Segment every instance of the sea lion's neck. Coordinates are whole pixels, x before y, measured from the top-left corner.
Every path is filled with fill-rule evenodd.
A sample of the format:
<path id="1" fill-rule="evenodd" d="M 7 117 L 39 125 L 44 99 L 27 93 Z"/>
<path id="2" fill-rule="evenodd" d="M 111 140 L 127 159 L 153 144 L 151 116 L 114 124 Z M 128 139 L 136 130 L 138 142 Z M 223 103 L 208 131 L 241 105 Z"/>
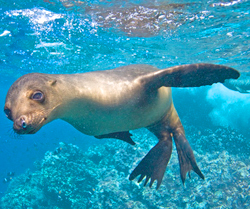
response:
<path id="1" fill-rule="evenodd" d="M 57 85 L 56 91 L 57 89 L 57 95 L 59 95 L 60 104 L 58 107 L 58 118 L 62 119 L 70 123 L 72 123 L 69 121 L 73 120 L 72 116 L 77 117 L 83 117 L 84 115 L 85 105 L 87 105 L 88 91 L 90 91 L 88 84 L 87 86 L 88 81 L 85 82 L 84 75 L 85 74 L 59 74 L 57 75 L 53 75 L 57 81 L 56 85 Z"/>

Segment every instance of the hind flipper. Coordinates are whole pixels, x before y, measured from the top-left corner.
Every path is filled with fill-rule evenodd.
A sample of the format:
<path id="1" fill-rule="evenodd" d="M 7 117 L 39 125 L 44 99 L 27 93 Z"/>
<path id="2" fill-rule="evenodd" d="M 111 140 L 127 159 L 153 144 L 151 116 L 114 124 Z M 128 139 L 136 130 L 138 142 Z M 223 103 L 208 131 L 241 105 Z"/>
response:
<path id="1" fill-rule="evenodd" d="M 151 90 L 157 89 L 163 86 L 170 87 L 197 87 L 201 86 L 208 85 L 219 82 L 223 83 L 227 79 L 237 79 L 240 75 L 238 71 L 232 68 L 221 65 L 209 64 L 203 63 L 198 64 L 181 65 L 149 73 L 138 78 L 138 82 L 140 82 L 145 85 L 147 89 Z"/>
<path id="2" fill-rule="evenodd" d="M 135 145 L 135 143 L 132 139 L 131 137 L 132 135 L 133 134 L 129 133 L 129 131 L 126 131 L 122 132 L 118 132 L 106 134 L 97 136 L 94 137 L 99 139 L 108 138 L 112 138 L 119 139 L 128 143 L 132 145 Z"/>
<path id="3" fill-rule="evenodd" d="M 183 184 L 184 184 L 186 177 L 186 173 L 189 172 L 189 176 L 192 169 L 195 172 L 204 180 L 204 176 L 200 170 L 197 164 L 191 147 L 185 136 L 184 131 L 182 128 L 178 128 L 180 129 L 176 129 L 173 133 L 173 136 L 176 146 L 178 154 L 179 163 L 180 167 L 180 173 Z"/>
<path id="4" fill-rule="evenodd" d="M 151 187 L 154 181 L 157 180 L 157 189 L 158 189 L 161 183 L 168 163 L 171 156 L 172 150 L 172 138 L 168 132 L 166 132 L 165 136 L 156 144 L 142 160 L 139 164 L 133 171 L 130 175 L 129 180 L 134 180 L 137 176 L 141 175 L 138 181 L 138 183 L 142 181 L 145 176 L 146 178 L 144 185 L 145 187 L 148 182 L 150 178 L 151 179 L 149 187 L 150 186 Z"/>

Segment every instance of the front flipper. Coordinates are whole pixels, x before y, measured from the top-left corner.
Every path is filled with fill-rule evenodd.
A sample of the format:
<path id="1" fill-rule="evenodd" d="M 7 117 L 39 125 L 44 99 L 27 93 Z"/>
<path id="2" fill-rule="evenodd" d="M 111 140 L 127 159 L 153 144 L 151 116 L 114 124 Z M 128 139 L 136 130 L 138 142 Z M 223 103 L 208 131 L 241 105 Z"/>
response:
<path id="1" fill-rule="evenodd" d="M 171 156 L 172 150 L 172 139 L 169 133 L 166 133 L 168 137 L 165 137 L 165 139 L 159 141 L 149 152 L 142 160 L 139 164 L 133 171 L 130 175 L 129 180 L 134 180 L 137 176 L 141 175 L 138 181 L 139 184 L 142 181 L 145 176 L 146 178 L 144 185 L 145 187 L 151 177 L 150 185 L 148 186 L 152 187 L 153 182 L 157 179 L 157 189 L 158 189 L 161 183 L 168 163 Z"/>
<path id="2" fill-rule="evenodd" d="M 201 172 L 197 164 L 191 147 L 184 134 L 182 133 L 184 133 L 181 129 L 181 131 L 176 130 L 173 134 L 174 139 L 176 146 L 178 154 L 179 163 L 180 167 L 180 171 L 181 177 L 183 184 L 184 184 L 186 177 L 186 173 L 191 171 L 191 170 L 195 171 L 204 181 L 204 176 Z"/>
<path id="3" fill-rule="evenodd" d="M 129 131 L 124 131 L 126 132 L 118 132 L 106 134 L 97 136 L 94 137 L 99 139 L 108 138 L 112 138 L 119 139 L 128 143 L 132 145 L 135 145 L 135 143 L 131 138 L 132 134 L 129 133 Z"/>
<path id="4" fill-rule="evenodd" d="M 138 81 L 145 85 L 149 90 L 157 89 L 163 86 L 170 87 L 197 87 L 201 86 L 208 85 L 219 82 L 223 83 L 227 79 L 236 79 L 241 75 L 238 71 L 232 68 L 226 66 L 211 64 L 201 63 L 199 64 L 181 65 L 149 73 L 140 77 Z"/>

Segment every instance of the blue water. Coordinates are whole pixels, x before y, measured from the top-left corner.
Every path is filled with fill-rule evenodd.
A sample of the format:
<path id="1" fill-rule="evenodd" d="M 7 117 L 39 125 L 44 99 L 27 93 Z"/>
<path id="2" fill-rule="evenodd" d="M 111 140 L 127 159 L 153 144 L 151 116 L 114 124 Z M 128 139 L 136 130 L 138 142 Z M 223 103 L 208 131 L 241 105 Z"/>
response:
<path id="1" fill-rule="evenodd" d="M 11 84 L 19 77 L 30 72 L 53 73 L 76 73 L 99 70 L 105 70 L 129 64 L 150 64 L 160 68 L 165 68 L 176 65 L 205 62 L 230 66 L 247 75 L 250 70 L 249 60 L 250 54 L 250 2 L 246 0 L 222 1 L 217 0 L 205 1 L 113 1 L 85 1 L 81 2 L 71 1 L 6 1 L 0 0 L 0 103 L 3 109 L 6 94 Z M 201 134 L 206 133 L 206 127 L 214 131 L 221 127 L 230 129 L 244 136 L 244 146 L 248 146 L 250 142 L 249 123 L 250 95 L 232 91 L 220 84 L 216 84 L 210 87 L 193 88 L 183 89 L 177 88 L 173 89 L 173 95 L 176 108 L 185 126 L 198 128 Z M 22 174 L 28 169 L 34 169 L 33 164 L 36 160 L 41 160 L 47 150 L 54 150 L 61 141 L 75 144 L 85 151 L 90 146 L 105 143 L 105 140 L 100 141 L 89 136 L 83 135 L 69 125 L 61 121 L 55 121 L 47 125 L 34 135 L 17 136 L 13 134 L 11 121 L 7 119 L 2 111 L 0 115 L 0 144 L 0 157 L 1 161 L 0 178 L 4 179 L 9 171 L 15 172 L 15 176 Z M 233 150 L 227 147 L 232 156 L 237 155 L 236 149 L 239 153 L 249 157 L 249 152 L 236 145 Z M 8 184 L 0 181 L 0 191 L 2 195 L 6 191 Z M 202 145 L 201 151 L 207 153 L 213 149 L 209 143 L 208 146 Z M 249 181 L 249 165 L 248 170 L 246 181 Z M 242 161 L 250 162 L 247 157 Z M 188 132 L 192 128 L 187 128 Z M 247 207 L 242 204 L 242 208 Z"/>

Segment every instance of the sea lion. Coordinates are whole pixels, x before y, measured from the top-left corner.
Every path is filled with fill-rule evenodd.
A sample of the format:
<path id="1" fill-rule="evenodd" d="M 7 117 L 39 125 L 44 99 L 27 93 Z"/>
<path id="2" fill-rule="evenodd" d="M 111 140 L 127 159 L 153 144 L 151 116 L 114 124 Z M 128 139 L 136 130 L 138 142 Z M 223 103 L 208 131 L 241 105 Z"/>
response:
<path id="1" fill-rule="evenodd" d="M 235 80 L 231 79 L 227 80 L 223 83 L 224 86 L 231 90 L 240 92 L 241 93 L 248 93 L 249 95 L 250 91 L 250 79 L 249 75 L 245 75 L 241 74 L 242 75 L 238 78 L 240 79 Z"/>
<path id="2" fill-rule="evenodd" d="M 61 119 L 69 123 L 82 133 L 100 138 L 115 138 L 123 140 L 131 144 L 134 144 L 129 130 L 145 127 L 149 130 L 157 137 L 159 141 L 142 160 L 130 175 L 129 179 L 132 180 L 140 175 L 139 182 L 146 176 L 145 186 L 151 178 L 150 188 L 155 180 L 157 180 L 157 190 L 161 184 L 164 173 L 172 152 L 172 138 L 174 139 L 177 149 L 179 161 L 181 178 L 184 184 L 187 173 L 193 170 L 204 180 L 204 176 L 198 167 L 192 150 L 185 136 L 183 127 L 173 104 L 171 92 L 171 87 L 196 87 L 221 82 L 231 78 L 235 79 L 239 77 L 239 72 L 232 68 L 220 65 L 206 64 L 192 64 L 172 67 L 161 70 L 149 65 L 131 65 L 104 71 L 99 71 L 77 74 L 51 74 L 33 73 L 22 76 L 11 86 L 7 94 L 4 110 L 7 117 L 14 122 L 13 128 L 16 133 L 21 134 L 31 134 L 35 133 L 44 125 L 56 119 Z"/>

